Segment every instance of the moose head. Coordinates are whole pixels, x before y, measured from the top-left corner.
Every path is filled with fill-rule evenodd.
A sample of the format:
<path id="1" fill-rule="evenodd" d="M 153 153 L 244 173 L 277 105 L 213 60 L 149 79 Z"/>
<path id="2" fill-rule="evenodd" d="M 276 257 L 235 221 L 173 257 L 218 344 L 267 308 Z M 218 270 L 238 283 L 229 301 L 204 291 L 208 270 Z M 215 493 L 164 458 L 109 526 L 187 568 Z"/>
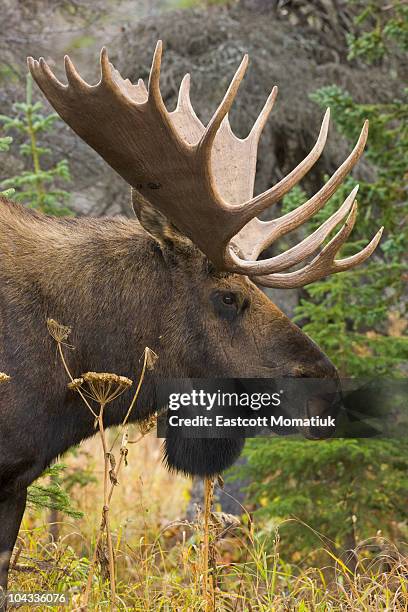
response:
<path id="1" fill-rule="evenodd" d="M 159 87 L 162 43 L 157 43 L 147 89 L 142 79 L 134 86 L 111 65 L 105 49 L 101 54 L 101 80 L 91 87 L 79 75 L 68 57 L 64 58 L 68 84 L 59 83 L 44 60 L 27 59 L 31 74 L 60 117 L 132 187 L 132 203 L 138 219 L 63 219 L 47 217 L 1 198 L 0 205 L 0 311 L 1 325 L 0 370 L 12 375 L 0 398 L 0 578 L 0 586 L 5 586 L 9 560 L 25 505 L 27 487 L 55 457 L 94 432 L 92 417 L 67 389 L 65 372 L 56 366 L 55 351 L 44 324 L 48 316 L 73 326 L 71 365 L 74 372 L 107 371 L 133 377 L 145 345 L 159 353 L 157 369 L 144 383 L 138 409 L 131 414 L 134 421 L 156 411 L 153 377 L 206 378 L 336 377 L 336 370 L 323 352 L 268 299 L 258 286 L 287 288 L 299 287 L 364 262 L 371 255 L 380 239 L 382 229 L 361 252 L 341 260 L 334 257 L 353 229 L 357 213 L 355 188 L 336 212 L 313 233 L 282 254 L 265 259 L 257 259 L 273 242 L 300 226 L 325 205 L 364 152 L 368 127 L 366 122 L 354 150 L 320 190 L 297 209 L 267 222 L 256 217 L 279 200 L 309 171 L 323 151 L 329 126 L 329 111 L 325 115 L 316 144 L 304 160 L 282 180 L 262 194 L 253 196 L 258 140 L 278 93 L 274 87 L 248 137 L 242 140 L 233 135 L 227 116 L 248 63 L 245 56 L 216 112 L 205 128 L 196 115 L 189 100 L 189 74 L 183 78 L 175 111 L 167 111 Z M 170 437 L 165 447 L 169 466 L 194 474 L 208 475 L 220 472 L 233 462 L 243 445 L 238 440 L 178 440 Z M 106 411 L 106 426 L 121 423 L 128 404 L 124 393 L 112 411 Z M 345 219 L 340 231 L 320 250 L 331 231 Z M 294 271 L 289 270 L 314 256 L 312 260 Z"/>

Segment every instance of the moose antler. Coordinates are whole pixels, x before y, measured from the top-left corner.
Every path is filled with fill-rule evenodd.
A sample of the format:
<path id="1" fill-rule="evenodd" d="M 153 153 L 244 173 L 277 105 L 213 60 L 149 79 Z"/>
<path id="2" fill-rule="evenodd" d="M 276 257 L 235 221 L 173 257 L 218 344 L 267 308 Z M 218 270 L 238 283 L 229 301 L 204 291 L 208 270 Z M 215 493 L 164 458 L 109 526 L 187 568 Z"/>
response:
<path id="1" fill-rule="evenodd" d="M 319 158 L 325 145 L 329 123 L 329 109 L 325 114 L 317 141 L 307 157 L 283 179 L 262 194 L 253 197 L 258 140 L 278 93 L 274 87 L 250 133 L 244 140 L 233 135 L 228 119 L 228 114 L 247 66 L 249 58 L 245 55 L 227 90 L 223 100 L 205 128 L 192 109 L 189 94 L 190 78 L 187 74 L 181 83 L 177 107 L 173 112 L 167 111 L 159 87 L 162 45 L 160 40 L 155 49 L 147 90 L 141 78 L 136 86 L 122 77 L 109 61 L 106 48 L 100 53 L 101 79 L 97 85 L 91 86 L 82 79 L 69 58 L 64 57 L 68 85 L 60 83 L 43 59 L 28 58 L 28 65 L 33 77 L 57 112 L 72 129 L 93 148 L 133 187 L 136 210 L 149 206 L 159 211 L 198 246 L 219 269 L 252 276 L 259 284 L 274 287 L 294 287 L 306 285 L 329 274 L 348 269 L 366 260 L 376 248 L 382 233 L 382 228 L 360 253 L 342 260 L 334 260 L 336 253 L 350 234 L 356 218 L 355 188 L 336 212 L 312 234 L 284 253 L 268 259 L 256 261 L 261 252 L 276 240 L 301 225 L 324 206 L 362 155 L 367 137 L 367 121 L 352 152 L 322 188 L 304 204 L 279 218 L 264 222 L 255 217 L 277 202 L 299 182 Z M 303 261 L 317 251 L 331 231 L 348 214 L 347 221 L 339 232 L 308 265 L 294 272 L 279 273 Z"/>

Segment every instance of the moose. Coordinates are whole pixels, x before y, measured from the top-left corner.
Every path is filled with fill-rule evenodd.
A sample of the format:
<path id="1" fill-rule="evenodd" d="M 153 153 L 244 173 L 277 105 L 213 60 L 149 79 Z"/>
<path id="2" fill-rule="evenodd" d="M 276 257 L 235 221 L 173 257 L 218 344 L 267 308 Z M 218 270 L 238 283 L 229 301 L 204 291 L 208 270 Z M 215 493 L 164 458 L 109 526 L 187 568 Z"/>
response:
<path id="1" fill-rule="evenodd" d="M 201 378 L 337 377 L 336 369 L 322 351 L 271 302 L 258 286 L 296 288 L 362 263 L 375 251 L 382 229 L 359 253 L 341 260 L 334 257 L 349 235 L 357 218 L 356 187 L 340 207 L 322 226 L 285 252 L 262 260 L 258 257 L 276 240 L 299 227 L 325 205 L 364 152 L 368 128 L 366 122 L 351 154 L 317 193 L 296 209 L 270 221 L 260 221 L 257 216 L 278 201 L 311 169 L 323 151 L 329 127 L 329 110 L 325 114 L 317 141 L 305 159 L 278 183 L 260 195 L 253 196 L 258 140 L 278 93 L 274 87 L 247 138 L 239 139 L 232 132 L 227 116 L 249 61 L 245 55 L 209 125 L 204 126 L 193 110 L 189 97 L 190 75 L 182 78 L 176 110 L 167 111 L 159 86 L 162 46 L 159 40 L 154 53 L 148 86 L 140 79 L 136 85 L 121 76 L 109 61 L 105 48 L 100 55 L 101 78 L 97 85 L 89 85 L 80 77 L 69 57 L 64 57 L 68 85 L 59 82 L 43 59 L 28 58 L 29 69 L 38 86 L 63 120 L 131 186 L 133 208 L 137 218 L 51 218 L 3 198 L 0 202 L 0 306 L 1 310 L 0 369 L 11 377 L 1 388 L 0 405 L 0 587 L 6 590 L 9 565 L 26 502 L 27 488 L 57 456 L 94 433 L 93 417 L 67 387 L 67 379 L 45 325 L 48 317 L 72 326 L 70 367 L 78 375 L 85 371 L 115 372 L 132 378 L 140 366 L 139 357 L 147 345 L 160 356 L 155 370 L 147 375 L 132 420 L 144 419 L 155 411 L 155 379 L 160 377 Z M 235 461 L 243 445 L 241 440 L 225 439 L 179 440 L 169 437 L 164 443 L 164 454 L 169 467 L 193 475 L 207 476 L 219 473 Z M 112 410 L 105 413 L 105 427 L 121 423 L 128 404 L 125 393 Z M 324 247 L 320 248 L 333 229 L 346 218 L 340 230 Z"/>

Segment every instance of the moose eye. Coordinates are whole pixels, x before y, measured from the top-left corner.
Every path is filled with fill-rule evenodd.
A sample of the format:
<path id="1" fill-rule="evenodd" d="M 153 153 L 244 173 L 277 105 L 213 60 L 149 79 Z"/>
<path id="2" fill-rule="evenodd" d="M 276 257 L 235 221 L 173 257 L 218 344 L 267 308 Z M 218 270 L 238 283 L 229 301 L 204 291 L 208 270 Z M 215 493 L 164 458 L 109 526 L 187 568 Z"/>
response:
<path id="1" fill-rule="evenodd" d="M 228 306 L 233 305 L 236 303 L 236 299 L 234 294 L 232 293 L 227 293 L 222 296 L 222 300 L 223 304 L 228 305 Z"/>
<path id="2" fill-rule="evenodd" d="M 215 291 L 211 297 L 211 301 L 213 302 L 213 306 L 216 313 L 220 318 L 232 321 L 236 318 L 240 310 L 239 305 L 239 298 L 235 293 L 227 291 Z"/>

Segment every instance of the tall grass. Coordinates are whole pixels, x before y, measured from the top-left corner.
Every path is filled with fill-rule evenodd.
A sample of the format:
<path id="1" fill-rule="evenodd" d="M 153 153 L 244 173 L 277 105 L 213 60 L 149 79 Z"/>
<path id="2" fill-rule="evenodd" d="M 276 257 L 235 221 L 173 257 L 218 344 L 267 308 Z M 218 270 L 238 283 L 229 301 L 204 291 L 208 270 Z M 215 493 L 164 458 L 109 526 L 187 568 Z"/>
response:
<path id="1" fill-rule="evenodd" d="M 54 339 L 67 374 L 69 388 L 78 393 L 95 420 L 95 437 L 82 445 L 82 453 L 66 457 L 71 469 L 93 470 L 97 478 L 86 487 L 72 490 L 71 497 L 83 513 L 83 518 L 62 520 L 57 529 L 50 529 L 48 517 L 39 509 L 26 513 L 11 563 L 10 591 L 38 592 L 43 591 L 70 593 L 69 610 L 97 610 L 238 612 L 366 610 L 408 612 L 408 562 L 394 546 L 384 541 L 377 535 L 354 552 L 358 565 L 354 573 L 328 549 L 309 557 L 327 560 L 324 567 L 310 567 L 304 562 L 299 566 L 285 558 L 284 530 L 275 527 L 271 532 L 256 528 L 249 512 L 243 506 L 241 520 L 213 510 L 214 479 L 205 479 L 205 498 L 193 521 L 185 518 L 190 486 L 188 479 L 168 473 L 162 465 L 159 439 L 150 434 L 151 424 L 129 426 L 128 418 L 137 401 L 146 368 L 152 368 L 156 357 L 146 348 L 140 378 L 127 413 L 119 428 L 108 431 L 103 426 L 104 407 L 132 385 L 132 381 L 116 374 L 88 372 L 74 379 L 64 353 L 70 329 L 49 319 L 47 328 Z M 316 532 L 316 547 L 320 541 Z"/>
<path id="2" fill-rule="evenodd" d="M 151 434 L 132 448 L 129 466 L 124 468 L 111 510 L 111 527 L 116 563 L 116 609 L 138 611 L 194 611 L 198 610 L 277 612 L 288 610 L 311 611 L 353 610 L 408 611 L 408 563 L 395 548 L 376 539 L 365 544 L 358 553 L 359 559 L 358 571 L 354 574 L 327 552 L 327 567 L 306 569 L 285 561 L 285 543 L 276 530 L 270 536 L 258 529 L 244 512 L 240 525 L 214 513 L 209 538 L 216 555 L 213 579 L 215 605 L 203 595 L 202 548 L 202 529 L 200 512 L 196 521 L 189 522 L 185 519 L 190 483 L 187 478 L 168 474 L 160 462 L 160 442 Z M 80 520 L 65 519 L 60 525 L 58 542 L 50 541 L 47 514 L 39 511 L 27 513 L 21 529 L 12 564 L 10 591 L 70 591 L 71 601 L 68 610 L 79 609 L 98 532 L 103 495 L 104 468 L 97 462 L 99 443 L 95 438 L 83 444 L 87 452 L 67 459 L 74 467 L 88 460 L 98 476 L 97 482 L 73 491 L 72 496 L 85 515 Z M 89 610 L 104 610 L 110 607 L 107 577 L 100 572 L 93 577 Z M 108 433 L 113 441 L 115 431 Z"/>
<path id="3" fill-rule="evenodd" d="M 286 561 L 281 552 L 285 545 L 277 528 L 270 534 L 255 530 L 251 515 L 242 506 L 242 520 L 213 510 L 214 479 L 205 479 L 203 506 L 197 507 L 196 520 L 186 521 L 185 510 L 189 487 L 188 480 L 167 473 L 161 464 L 159 440 L 146 436 L 151 429 L 150 420 L 146 427 L 135 426 L 139 435 L 130 435 L 128 418 L 136 404 L 146 368 L 152 368 L 157 357 L 146 348 L 142 371 L 126 416 L 118 429 L 106 432 L 103 421 L 104 407 L 133 385 L 131 380 L 111 373 L 88 372 L 74 379 L 64 353 L 70 329 L 49 318 L 47 328 L 57 344 L 59 354 L 69 380 L 68 387 L 78 393 L 95 420 L 95 429 L 103 451 L 98 465 L 95 438 L 86 442 L 80 460 L 95 463 L 90 466 L 99 478 L 76 492 L 76 502 L 85 515 L 74 524 L 66 519 L 54 530 L 39 510 L 25 517 L 11 564 L 10 590 L 68 592 L 71 598 L 69 610 L 196 611 L 221 612 L 300 610 L 408 610 L 407 582 L 408 564 L 395 547 L 387 546 L 377 538 L 372 542 L 382 554 L 375 556 L 369 551 L 370 543 L 353 552 L 358 561 L 356 572 L 352 571 L 329 550 L 325 551 L 327 567 L 304 569 Z M 137 441 L 134 447 L 128 469 L 128 445 Z M 119 460 L 115 460 L 118 438 L 122 438 Z"/>

